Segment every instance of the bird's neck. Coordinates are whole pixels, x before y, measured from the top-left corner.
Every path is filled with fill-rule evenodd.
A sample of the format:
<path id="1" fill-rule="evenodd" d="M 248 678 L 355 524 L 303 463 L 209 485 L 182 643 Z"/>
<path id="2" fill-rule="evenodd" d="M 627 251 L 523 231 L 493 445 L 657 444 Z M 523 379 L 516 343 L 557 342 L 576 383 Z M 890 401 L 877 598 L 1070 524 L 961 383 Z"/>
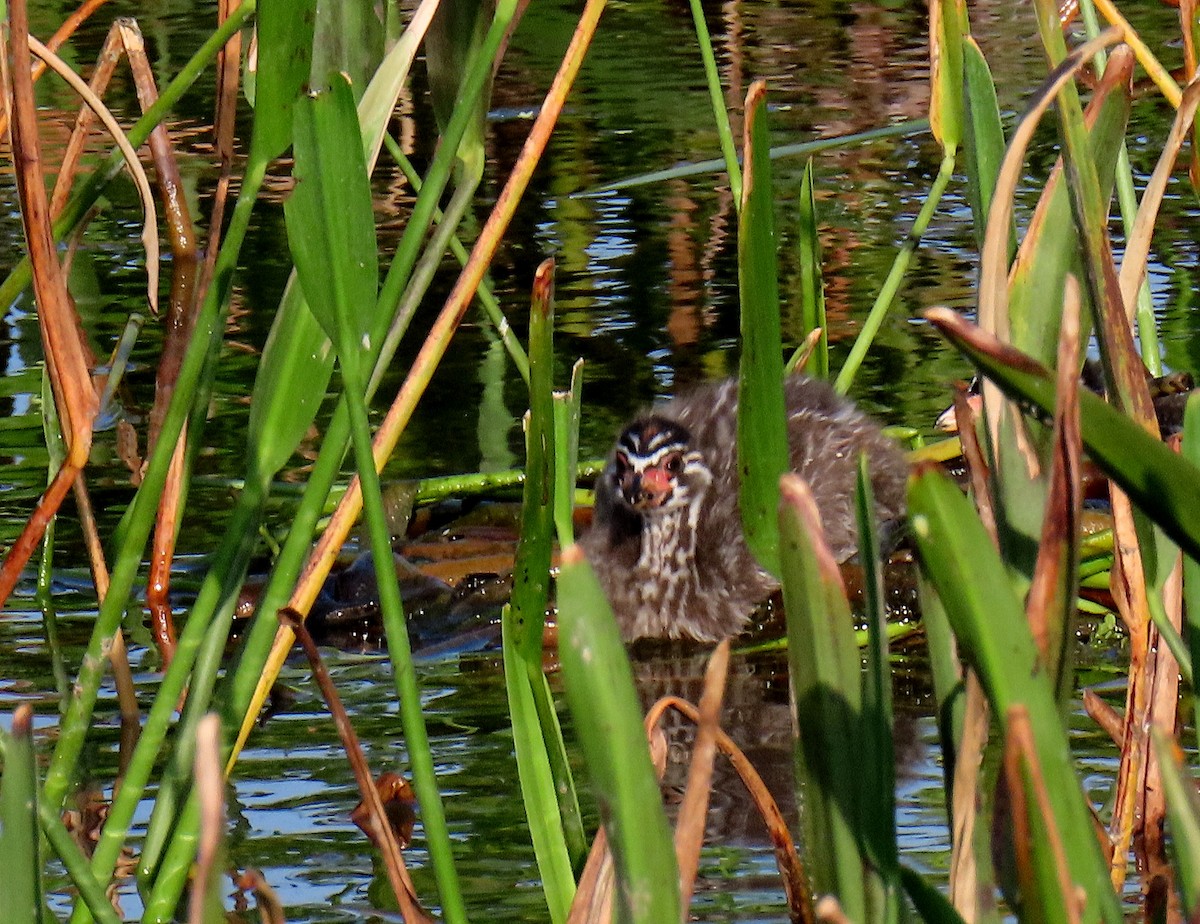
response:
<path id="1" fill-rule="evenodd" d="M 696 560 L 699 521 L 702 508 L 702 497 L 697 495 L 687 504 L 644 517 L 639 559 L 639 571 L 650 579 L 643 581 L 639 589 L 643 604 L 652 606 L 662 612 L 685 605 L 688 594 L 694 591 L 697 583 Z"/>

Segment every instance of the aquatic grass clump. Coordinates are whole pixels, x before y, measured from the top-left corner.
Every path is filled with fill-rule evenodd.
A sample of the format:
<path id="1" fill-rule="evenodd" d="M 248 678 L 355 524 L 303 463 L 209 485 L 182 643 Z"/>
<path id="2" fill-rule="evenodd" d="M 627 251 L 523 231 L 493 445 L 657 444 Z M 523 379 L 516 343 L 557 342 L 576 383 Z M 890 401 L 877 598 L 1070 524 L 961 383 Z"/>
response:
<path id="1" fill-rule="evenodd" d="M 930 125 L 942 154 L 938 174 L 837 382 L 848 390 L 942 192 L 964 163 L 981 254 L 978 330 L 947 312 L 928 315 L 986 376 L 983 419 L 960 414 L 971 477 L 970 498 L 927 465 L 911 483 L 912 532 L 926 583 L 924 609 L 939 711 L 954 846 L 948 895 L 907 864 L 896 843 L 892 721 L 877 536 L 864 514 L 860 526 L 869 618 L 865 674 L 848 618 L 849 606 L 804 486 L 785 474 L 780 383 L 784 373 L 766 93 L 760 82 L 748 94 L 740 167 L 714 61 L 708 53 L 710 89 L 736 209 L 743 338 L 742 509 L 754 553 L 785 581 L 797 772 L 804 788 L 805 875 L 776 812 L 772 816 L 792 918 L 823 917 L 891 921 L 906 915 L 905 898 L 928 920 L 992 918 L 1000 895 L 1019 919 L 1117 920 L 1130 843 L 1140 834 L 1153 860 L 1162 860 L 1161 823 L 1169 815 L 1186 912 L 1197 909 L 1197 808 L 1172 750 L 1178 674 L 1191 678 L 1198 605 L 1181 639 L 1181 600 L 1196 595 L 1197 425 L 1189 419 L 1182 459 L 1156 440 L 1131 331 L 1157 211 L 1200 97 L 1195 81 L 1176 93 L 1125 24 L 1069 50 L 1055 9 L 1039 3 L 1039 25 L 1053 73 L 1005 147 L 992 76 L 960 4 L 933 5 Z M 79 891 L 73 919 L 114 920 L 103 900 L 145 793 L 154 784 L 156 800 L 136 864 L 146 920 L 170 920 L 193 881 L 192 919 L 215 919 L 222 832 L 220 770 L 235 775 L 238 755 L 336 553 L 365 506 L 377 562 L 391 557 L 376 480 L 475 295 L 541 155 L 604 6 L 589 2 L 527 143 L 383 423 L 372 435 L 365 409 L 478 190 L 490 80 L 523 5 L 421 2 L 388 55 L 374 10 L 261 0 L 234 8 L 130 137 L 137 143 L 212 55 L 224 48 L 223 98 L 235 97 L 239 52 L 227 42 L 252 15 L 258 32 L 250 149 L 228 230 L 215 209 L 210 264 L 139 490 L 114 537 L 114 569 L 95 559 L 100 614 L 62 718 L 52 758 L 40 782 L 27 709 L 1 739 L 0 850 L 11 880 L 1 899 L 6 920 L 47 919 L 38 828 Z M 644 729 L 629 662 L 602 594 L 571 541 L 581 377 L 575 366 L 566 395 L 553 396 L 552 265 L 542 265 L 535 282 L 529 360 L 493 309 L 503 342 L 530 388 L 523 526 L 512 605 L 503 618 L 505 677 L 521 791 L 550 921 L 596 918 L 664 922 L 688 913 L 715 752 L 729 753 L 744 780 L 755 778 L 717 725 L 726 648 L 717 650 L 701 704 L 669 703 L 699 721 L 697 760 L 673 839 L 655 778 L 662 738 Z M 131 676 L 124 683 L 125 715 L 141 733 L 90 861 L 67 838 L 58 814 L 78 776 L 108 659 L 120 669 L 120 628 L 153 529 L 160 568 L 187 507 L 182 486 L 201 431 L 238 255 L 269 164 L 292 149 L 298 186 L 286 208 L 296 273 L 282 298 L 251 399 L 243 490 L 181 634 L 161 631 L 166 672 L 143 721 Z M 1130 635 L 1131 677 L 1124 715 L 1101 715 L 1119 738 L 1121 759 L 1103 847 L 1072 763 L 1063 713 L 1072 685 L 1073 615 L 1078 584 L 1081 445 L 1124 493 L 1114 494 L 1112 594 Z M 85 467 L 91 415 L 99 399 L 56 282 L 53 241 L 78 224 L 117 161 L 83 182 L 54 226 L 35 190 L 25 197 L 24 211 L 47 354 L 46 419 L 59 478 L 4 575 L 13 583 L 57 501 Z M 388 872 L 407 919 L 424 920 L 423 901 L 451 922 L 467 918 L 393 573 L 385 573 L 383 601 L 398 703 L 437 894 L 419 895 L 394 861 Z M 381 281 L 367 180 L 419 46 L 429 55 L 441 133 L 400 244 Z M 255 617 L 234 661 L 223 661 L 231 619 L 273 480 L 308 429 L 336 368 L 339 403 Z M 1107 235 L 1109 190 L 1128 184 L 1118 153 L 1129 119 L 1134 53 L 1179 111 L 1116 267 Z M 804 190 L 804 328 L 794 362 L 821 376 L 833 373 L 823 327 L 818 201 L 809 171 Z M 1013 209 L 1029 139 L 1049 106 L 1057 105 L 1064 156 L 1020 242 Z M 553 537 L 566 550 L 559 587 L 561 660 L 574 738 L 565 742 L 542 658 Z M 37 137 L 19 3 L 9 13 L 17 137 Z M 567 742 L 578 742 L 604 832 L 589 849 Z M 1089 331 L 1096 334 L 1112 403 L 1073 390 Z M 314 549 L 318 521 L 351 444 L 358 474 Z M 1104 47 L 1112 49 L 1086 112 L 1073 79 Z M 11 298 L 29 282 L 23 267 L 0 287 Z M 692 4 L 703 50 L 708 47 L 700 4 Z M 864 471 L 859 508 L 872 509 Z M 1143 310 L 1141 348 L 1152 345 Z M 362 41 L 335 41 L 349 27 Z"/>

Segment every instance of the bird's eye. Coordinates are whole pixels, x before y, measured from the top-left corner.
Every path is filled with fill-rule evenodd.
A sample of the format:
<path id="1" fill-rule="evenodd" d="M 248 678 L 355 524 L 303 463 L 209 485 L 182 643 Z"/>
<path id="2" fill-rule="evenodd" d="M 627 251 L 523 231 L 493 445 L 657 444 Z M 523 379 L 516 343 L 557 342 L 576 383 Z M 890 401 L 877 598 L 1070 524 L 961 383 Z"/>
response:
<path id="1" fill-rule="evenodd" d="M 673 475 L 679 474 L 683 468 L 683 460 L 681 455 L 677 453 L 673 453 L 666 458 L 664 462 L 664 466 L 669 473 Z"/>

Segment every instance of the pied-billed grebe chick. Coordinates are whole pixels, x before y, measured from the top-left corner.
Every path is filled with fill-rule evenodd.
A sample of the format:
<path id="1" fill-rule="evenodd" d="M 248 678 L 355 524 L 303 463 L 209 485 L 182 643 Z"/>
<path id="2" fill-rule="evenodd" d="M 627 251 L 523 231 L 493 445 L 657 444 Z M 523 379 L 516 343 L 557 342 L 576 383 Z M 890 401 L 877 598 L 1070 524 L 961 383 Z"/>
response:
<path id="1" fill-rule="evenodd" d="M 624 427 L 597 483 L 594 522 L 580 541 L 607 594 L 625 638 L 689 638 L 708 642 L 741 632 L 755 606 L 779 586 L 777 581 L 757 565 L 745 542 L 739 508 L 736 437 L 737 383 L 729 380 L 698 388 L 658 406 Z M 874 421 L 822 381 L 791 375 L 785 385 L 791 469 L 807 480 L 820 510 L 829 546 L 840 562 L 856 552 L 854 497 L 859 453 L 869 457 L 878 520 L 891 525 L 903 517 L 908 468 L 903 454 Z"/>

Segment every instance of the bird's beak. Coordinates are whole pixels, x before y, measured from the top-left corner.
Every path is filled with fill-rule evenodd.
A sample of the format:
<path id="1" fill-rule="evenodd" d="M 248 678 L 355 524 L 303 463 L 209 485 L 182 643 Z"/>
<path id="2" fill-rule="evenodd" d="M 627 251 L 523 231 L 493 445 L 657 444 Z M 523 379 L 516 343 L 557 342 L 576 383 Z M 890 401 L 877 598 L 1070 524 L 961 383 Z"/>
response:
<path id="1" fill-rule="evenodd" d="M 631 506 L 639 510 L 646 510 L 661 507 L 670 497 L 673 492 L 673 482 L 669 474 L 660 467 L 656 466 L 647 469 L 639 476 L 635 476 L 627 493 L 627 499 Z"/>

